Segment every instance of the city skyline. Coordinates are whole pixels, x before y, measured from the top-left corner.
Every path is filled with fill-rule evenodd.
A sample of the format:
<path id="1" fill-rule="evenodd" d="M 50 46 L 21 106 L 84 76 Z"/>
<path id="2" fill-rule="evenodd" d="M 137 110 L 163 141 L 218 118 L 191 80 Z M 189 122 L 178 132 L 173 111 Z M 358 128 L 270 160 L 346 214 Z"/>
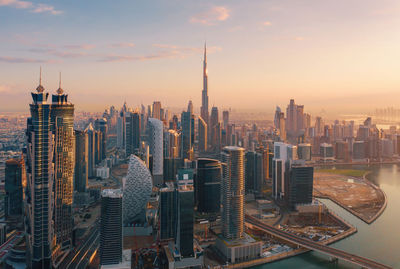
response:
<path id="1" fill-rule="evenodd" d="M 182 5 L 180 1 L 151 3 L 120 2 L 118 6 L 106 2 L 82 3 L 73 7 L 63 2 L 32 2 L 15 0 L 11 1 L 1 0 L 0 5 L 0 14 L 5 20 L 5 25 L 0 34 L 7 38 L 1 43 L 0 70 L 4 75 L 0 80 L 1 111 L 26 111 L 22 103 L 30 101 L 27 93 L 36 87 L 38 66 L 43 65 L 43 83 L 50 93 L 58 87 L 58 71 L 63 71 L 65 89 L 70 92 L 77 109 L 86 108 L 91 111 L 100 111 L 109 103 L 120 104 L 124 101 L 136 104 L 152 102 L 155 94 L 162 103 L 167 103 L 172 107 L 184 107 L 187 100 L 192 100 L 197 112 L 201 104 L 201 79 L 204 41 L 207 41 L 210 107 L 215 104 L 242 109 L 251 109 L 274 112 L 275 104 L 281 104 L 293 97 L 313 112 L 321 110 L 355 112 L 367 109 L 372 99 L 377 106 L 395 105 L 392 100 L 397 96 L 399 81 L 397 74 L 398 66 L 396 45 L 400 39 L 395 33 L 400 21 L 396 16 L 400 6 L 396 1 L 364 1 L 325 3 L 314 1 L 298 1 L 294 3 L 287 1 L 256 1 L 250 6 L 240 1 L 202 2 L 188 2 Z M 96 101 L 91 97 L 96 93 Z"/>

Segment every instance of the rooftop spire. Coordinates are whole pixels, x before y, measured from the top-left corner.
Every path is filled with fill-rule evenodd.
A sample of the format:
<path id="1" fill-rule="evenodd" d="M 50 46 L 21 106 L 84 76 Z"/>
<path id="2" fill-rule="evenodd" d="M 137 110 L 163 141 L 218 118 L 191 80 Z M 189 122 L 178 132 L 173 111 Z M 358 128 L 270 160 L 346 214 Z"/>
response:
<path id="1" fill-rule="evenodd" d="M 61 87 L 61 71 L 59 74 L 59 87 L 57 91 L 57 92 L 59 95 L 63 94 L 63 89 Z"/>
<path id="2" fill-rule="evenodd" d="M 205 40 L 204 49 L 204 60 L 206 63 L 207 59 L 207 51 L 205 50 L 207 50 L 206 46 L 206 42 Z"/>
<path id="3" fill-rule="evenodd" d="M 42 68 L 40 65 L 40 74 L 39 81 L 39 85 L 36 89 L 38 93 L 43 93 L 44 91 L 44 87 L 42 85 Z"/>

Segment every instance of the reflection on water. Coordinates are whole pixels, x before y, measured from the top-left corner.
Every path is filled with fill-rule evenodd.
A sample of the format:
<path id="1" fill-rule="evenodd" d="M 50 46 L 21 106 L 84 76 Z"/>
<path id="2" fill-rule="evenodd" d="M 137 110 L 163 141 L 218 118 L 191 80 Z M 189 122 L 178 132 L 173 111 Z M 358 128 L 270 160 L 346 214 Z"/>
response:
<path id="1" fill-rule="evenodd" d="M 357 233 L 329 246 L 344 250 L 354 254 L 366 257 L 383 263 L 394 268 L 400 268 L 400 170 L 400 166 L 396 165 L 368 166 L 352 166 L 351 169 L 371 169 L 372 173 L 368 177 L 372 182 L 381 187 L 386 194 L 388 201 L 386 210 L 383 213 L 376 221 L 369 225 L 355 217 L 345 210 L 328 200 L 323 200 L 326 205 L 358 229 Z M 302 255 L 281 261 L 256 267 L 255 268 L 321 268 L 358 268 L 341 260 L 337 266 L 329 262 L 329 257 L 323 254 L 319 254 L 314 252 L 310 252 Z"/>

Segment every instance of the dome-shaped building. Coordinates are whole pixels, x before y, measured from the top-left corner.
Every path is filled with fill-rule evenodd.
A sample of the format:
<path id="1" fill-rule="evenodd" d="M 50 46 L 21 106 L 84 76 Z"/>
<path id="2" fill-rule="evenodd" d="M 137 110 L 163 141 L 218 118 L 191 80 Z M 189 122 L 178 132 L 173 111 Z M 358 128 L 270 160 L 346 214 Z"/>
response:
<path id="1" fill-rule="evenodd" d="M 124 181 L 123 192 L 123 210 L 124 224 L 129 225 L 135 222 L 140 222 L 144 220 L 145 214 L 145 207 L 150 197 L 152 190 L 152 178 L 149 170 L 141 159 L 134 155 L 131 155 L 129 163 L 127 175 Z"/>

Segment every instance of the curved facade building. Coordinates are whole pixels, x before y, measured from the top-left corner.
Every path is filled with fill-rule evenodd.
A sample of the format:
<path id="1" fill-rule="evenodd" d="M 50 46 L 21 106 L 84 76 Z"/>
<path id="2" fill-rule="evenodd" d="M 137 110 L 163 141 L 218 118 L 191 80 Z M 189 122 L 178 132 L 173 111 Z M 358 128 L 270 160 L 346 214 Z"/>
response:
<path id="1" fill-rule="evenodd" d="M 153 161 L 152 172 L 154 180 L 154 185 L 162 186 L 163 170 L 163 122 L 155 118 L 148 118 L 147 130 L 148 142 L 150 153 L 153 157 Z"/>
<path id="2" fill-rule="evenodd" d="M 233 146 L 228 146 L 223 149 L 222 156 L 223 170 L 221 198 L 222 208 L 222 233 L 224 238 L 231 239 L 235 239 L 242 238 L 244 234 L 244 197 L 245 193 L 244 180 L 244 148 Z"/>
<path id="3" fill-rule="evenodd" d="M 199 158 L 197 161 L 197 176 L 195 182 L 197 205 L 197 211 L 203 213 L 217 213 L 220 211 L 221 195 L 220 197 L 221 187 L 221 181 L 222 175 L 221 164 L 218 160 L 205 158 Z"/>
<path id="4" fill-rule="evenodd" d="M 124 224 L 128 225 L 136 221 L 140 220 L 141 216 L 144 216 L 144 210 L 147 203 L 150 197 L 152 190 L 152 178 L 150 172 L 143 161 L 136 156 L 132 154 L 130 158 L 129 165 L 127 175 L 125 179 L 123 191 L 123 208 Z"/>

